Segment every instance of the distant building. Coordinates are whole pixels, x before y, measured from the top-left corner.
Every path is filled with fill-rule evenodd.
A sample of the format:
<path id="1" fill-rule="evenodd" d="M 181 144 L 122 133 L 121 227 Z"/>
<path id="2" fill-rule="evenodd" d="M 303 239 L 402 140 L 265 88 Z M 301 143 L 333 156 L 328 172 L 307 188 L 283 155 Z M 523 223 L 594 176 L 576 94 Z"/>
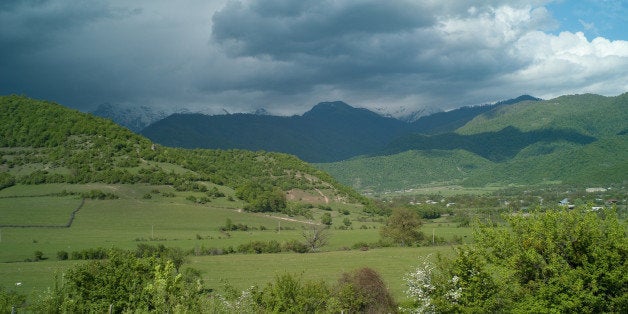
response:
<path id="1" fill-rule="evenodd" d="M 566 198 L 562 200 L 559 203 L 560 206 L 562 206 L 566 207 L 570 209 L 572 209 L 576 206 L 571 204 L 570 203 L 568 198 Z"/>

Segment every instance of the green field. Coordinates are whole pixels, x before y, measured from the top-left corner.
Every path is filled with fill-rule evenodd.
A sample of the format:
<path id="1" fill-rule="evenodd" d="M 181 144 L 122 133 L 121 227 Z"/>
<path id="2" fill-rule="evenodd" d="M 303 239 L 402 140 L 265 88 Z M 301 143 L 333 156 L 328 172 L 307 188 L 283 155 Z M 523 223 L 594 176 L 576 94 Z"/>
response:
<path id="1" fill-rule="evenodd" d="M 433 260 L 438 254 L 447 255 L 454 251 L 449 246 L 406 248 L 382 248 L 365 251 L 355 250 L 300 254 L 294 253 L 264 254 L 235 254 L 231 255 L 190 257 L 186 266 L 201 270 L 206 288 L 222 291 L 225 281 L 240 291 L 254 285 L 262 286 L 275 279 L 275 276 L 288 273 L 300 276 L 304 280 L 321 280 L 334 284 L 342 273 L 365 267 L 373 268 L 379 272 L 393 295 L 399 300 L 403 300 L 405 287 L 403 277 L 427 257 Z M 39 262 L 0 263 L 0 285 L 27 295 L 35 295 L 54 285 L 55 278 L 61 278 L 63 271 L 83 261 L 64 261 L 48 260 Z M 14 284 L 21 283 L 19 287 Z"/>
<path id="2" fill-rule="evenodd" d="M 403 275 L 417 265 L 420 257 L 452 251 L 450 246 L 411 248 L 379 248 L 364 250 L 353 248 L 358 243 L 376 243 L 380 240 L 379 229 L 380 223 L 365 215 L 359 205 L 329 202 L 332 212 L 314 208 L 310 218 L 277 214 L 248 213 L 241 210 L 245 203 L 239 200 L 230 201 L 228 197 L 234 192 L 226 187 L 219 187 L 227 196 L 213 199 L 207 204 L 193 203 L 185 198 L 190 195 L 204 195 L 199 192 L 176 192 L 170 186 L 89 184 L 81 185 L 49 184 L 33 186 L 17 185 L 0 191 L 0 210 L 3 224 L 66 224 L 70 213 L 82 202 L 79 195 L 53 196 L 61 191 L 82 192 L 94 190 L 115 194 L 119 199 L 107 200 L 86 199 L 70 228 L 44 228 L 4 227 L 0 229 L 0 285 L 28 294 L 35 293 L 53 285 L 55 277 L 80 261 L 57 261 L 57 251 L 71 252 L 94 248 L 110 248 L 135 249 L 138 244 L 163 245 L 167 247 L 177 247 L 189 252 L 202 248 L 214 248 L 221 249 L 251 242 L 276 240 L 281 243 L 292 240 L 303 240 L 303 231 L 320 222 L 321 214 L 329 212 L 334 222 L 328 231 L 329 243 L 319 253 L 235 254 L 211 256 L 188 256 L 189 266 L 201 270 L 207 288 L 220 289 L 225 280 L 238 289 L 244 289 L 253 284 L 263 285 L 283 273 L 302 275 L 304 279 L 324 280 L 331 283 L 336 281 L 342 273 L 362 267 L 370 267 L 379 271 L 397 298 L 403 298 Z M 450 239 L 455 235 L 470 239 L 471 228 L 458 228 L 446 219 L 424 223 L 423 230 L 427 237 L 435 236 Z M 219 229 L 228 219 L 233 223 L 247 225 L 250 230 L 224 232 Z M 35 251 L 42 251 L 45 260 L 36 262 L 24 262 L 33 257 Z M 352 225 L 343 231 L 345 217 L 350 219 Z M 22 283 L 18 288 L 14 285 L 18 282 Z"/>

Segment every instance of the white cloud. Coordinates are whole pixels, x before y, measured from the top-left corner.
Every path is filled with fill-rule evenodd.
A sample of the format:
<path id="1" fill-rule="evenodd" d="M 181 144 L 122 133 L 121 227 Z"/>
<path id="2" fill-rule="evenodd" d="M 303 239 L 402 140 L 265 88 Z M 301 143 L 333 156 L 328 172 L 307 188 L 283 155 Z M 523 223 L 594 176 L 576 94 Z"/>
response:
<path id="1" fill-rule="evenodd" d="M 525 66 L 512 73 L 505 74 L 505 80 L 511 84 L 524 86 L 541 97 L 553 97 L 566 93 L 588 93 L 617 94 L 628 90 L 628 41 L 611 41 L 598 37 L 591 41 L 587 40 L 583 33 L 562 32 L 558 36 L 539 32 L 531 32 L 519 39 L 515 46 L 518 57 L 529 61 Z"/>

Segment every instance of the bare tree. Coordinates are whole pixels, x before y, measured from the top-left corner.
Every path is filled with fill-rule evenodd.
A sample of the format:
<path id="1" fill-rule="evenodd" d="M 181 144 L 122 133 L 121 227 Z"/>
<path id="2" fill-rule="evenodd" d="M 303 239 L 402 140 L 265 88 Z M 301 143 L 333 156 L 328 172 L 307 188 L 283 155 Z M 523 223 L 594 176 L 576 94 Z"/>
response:
<path id="1" fill-rule="evenodd" d="M 319 248 L 324 246 L 328 244 L 329 233 L 327 227 L 313 225 L 308 229 L 303 231 L 302 234 L 306 244 L 311 252 L 316 252 Z"/>

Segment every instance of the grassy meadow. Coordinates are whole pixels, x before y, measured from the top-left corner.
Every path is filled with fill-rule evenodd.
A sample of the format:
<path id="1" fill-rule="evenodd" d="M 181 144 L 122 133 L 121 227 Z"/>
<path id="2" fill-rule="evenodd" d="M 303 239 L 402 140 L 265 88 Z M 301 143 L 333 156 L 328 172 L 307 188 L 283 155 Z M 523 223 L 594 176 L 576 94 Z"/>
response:
<path id="1" fill-rule="evenodd" d="M 303 279 L 311 279 L 335 282 L 342 273 L 362 267 L 370 267 L 379 271 L 397 298 L 403 298 L 403 275 L 419 263 L 419 258 L 452 251 L 450 246 L 360 249 L 358 243 L 376 243 L 380 240 L 379 227 L 382 221 L 365 215 L 360 205 L 331 202 L 325 205 L 327 211 L 314 206 L 308 217 L 277 214 L 248 213 L 242 210 L 245 204 L 233 196 L 235 191 L 223 186 L 216 186 L 226 196 L 214 198 L 204 204 L 194 203 L 187 197 L 206 195 L 199 192 L 177 192 L 171 186 L 86 184 L 82 185 L 46 184 L 42 185 L 17 185 L 0 191 L 0 237 L 0 285 L 27 294 L 36 293 L 54 285 L 54 278 L 82 260 L 57 261 L 57 251 L 69 252 L 100 248 L 135 249 L 139 244 L 160 245 L 180 248 L 187 252 L 210 248 L 224 249 L 256 241 L 276 241 L 281 243 L 293 240 L 303 240 L 303 232 L 313 225 L 319 225 L 322 214 L 331 213 L 332 223 L 328 231 L 328 244 L 317 253 L 236 254 L 204 256 L 188 255 L 188 266 L 200 270 L 207 288 L 220 289 L 226 282 L 239 289 L 245 289 L 253 284 L 262 285 L 283 273 L 302 275 Z M 450 240 L 455 235 L 470 240 L 471 228 L 459 228 L 444 217 L 433 221 L 426 221 L 422 229 L 428 238 L 433 235 Z M 117 199 L 86 199 L 69 228 L 26 227 L 34 225 L 64 225 L 81 202 L 80 193 L 92 190 L 115 194 Z M 246 231 L 220 231 L 227 221 L 248 226 Z M 43 252 L 44 261 L 28 262 L 36 251 Z M 63 192 L 75 194 L 59 196 Z M 344 224 L 348 218 L 350 226 Z"/>

